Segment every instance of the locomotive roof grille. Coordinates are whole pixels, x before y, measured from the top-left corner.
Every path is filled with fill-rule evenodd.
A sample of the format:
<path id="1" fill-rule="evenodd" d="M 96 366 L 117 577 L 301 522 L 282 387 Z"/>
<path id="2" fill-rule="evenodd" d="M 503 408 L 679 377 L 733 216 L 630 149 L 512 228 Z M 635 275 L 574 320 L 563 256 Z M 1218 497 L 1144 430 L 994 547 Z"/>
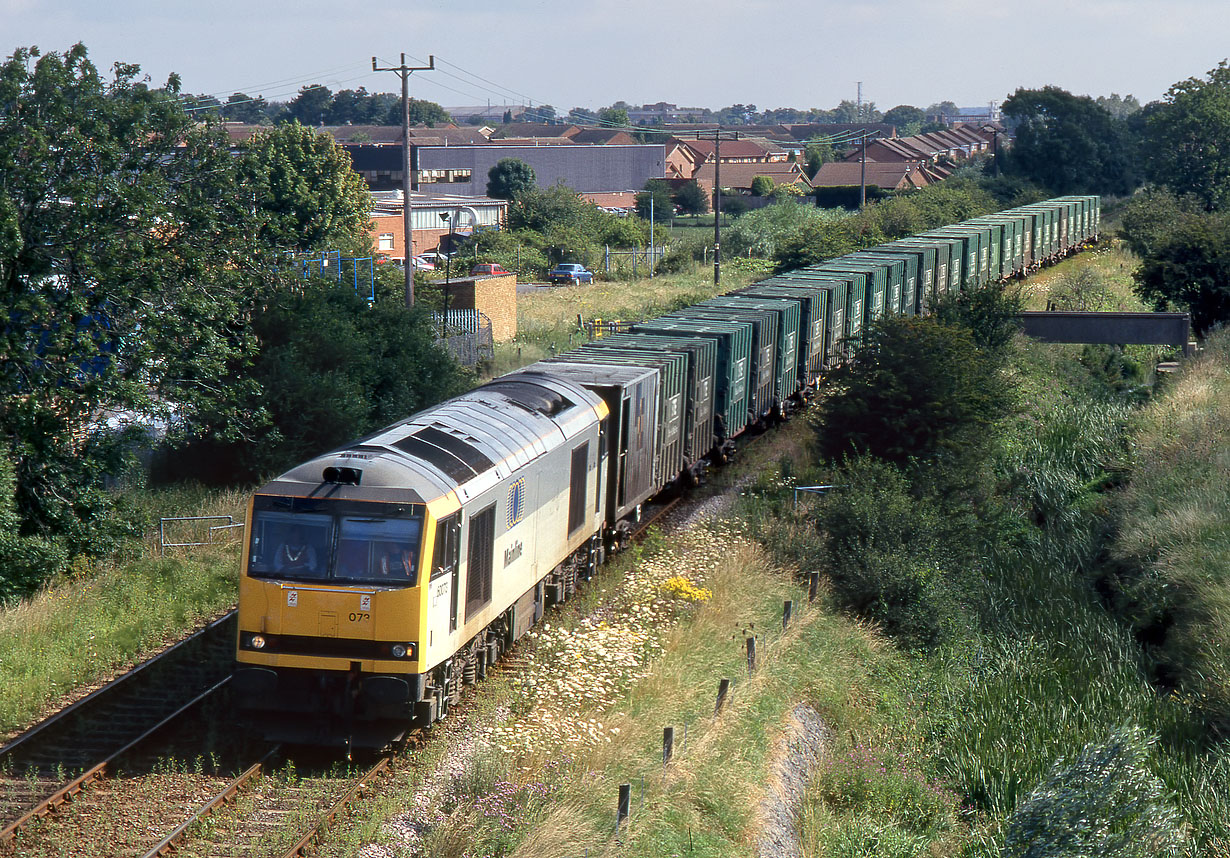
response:
<path id="1" fill-rule="evenodd" d="M 447 451 L 460 459 L 477 474 L 484 472 L 494 467 L 494 463 L 479 450 L 464 440 L 441 430 L 433 426 L 428 426 L 414 433 L 412 437 L 417 437 Z"/>
<path id="2" fill-rule="evenodd" d="M 492 390 L 505 396 L 511 403 L 529 411 L 553 417 L 576 404 L 558 392 L 534 384 L 513 380 L 501 380 L 484 385 L 482 390 Z"/>
<path id="3" fill-rule="evenodd" d="M 459 484 L 466 482 L 476 476 L 478 472 L 463 460 L 443 449 L 411 435 L 393 443 L 393 446 L 415 457 L 430 463 Z"/>

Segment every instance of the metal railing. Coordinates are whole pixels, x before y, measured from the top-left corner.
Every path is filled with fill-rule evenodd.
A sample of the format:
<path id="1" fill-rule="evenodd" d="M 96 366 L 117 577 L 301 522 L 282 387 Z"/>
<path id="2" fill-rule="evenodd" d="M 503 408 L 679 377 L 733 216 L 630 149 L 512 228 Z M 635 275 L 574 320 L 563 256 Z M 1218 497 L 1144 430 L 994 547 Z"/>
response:
<path id="1" fill-rule="evenodd" d="M 233 530 L 244 527 L 244 522 L 235 522 L 232 515 L 215 515 L 211 516 L 192 516 L 166 517 L 160 518 L 159 533 L 159 542 L 160 552 L 164 553 L 167 548 L 173 548 L 194 547 L 215 544 L 219 541 L 214 537 L 220 532 Z M 187 522 L 204 522 L 206 521 L 220 521 L 226 523 L 215 525 L 210 525 L 205 529 L 206 539 L 193 541 L 179 542 L 169 542 L 167 534 L 168 524 Z"/>

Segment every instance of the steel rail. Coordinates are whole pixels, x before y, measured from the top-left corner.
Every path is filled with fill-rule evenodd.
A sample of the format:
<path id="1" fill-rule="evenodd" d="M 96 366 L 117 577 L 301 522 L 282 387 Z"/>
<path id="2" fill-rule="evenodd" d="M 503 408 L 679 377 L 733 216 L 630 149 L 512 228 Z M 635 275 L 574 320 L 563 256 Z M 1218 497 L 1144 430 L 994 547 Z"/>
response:
<path id="1" fill-rule="evenodd" d="M 368 783 L 385 771 L 391 765 L 392 755 L 385 755 L 361 778 L 340 797 L 333 805 L 317 822 L 314 827 L 289 849 L 281 854 L 278 858 L 302 858 L 309 847 L 315 844 L 320 836 L 342 811 L 360 795 Z"/>
<path id="2" fill-rule="evenodd" d="M 0 831 L 0 844 L 11 842 L 25 825 L 35 819 L 51 814 L 77 794 L 88 784 L 105 776 L 109 766 L 139 744 L 158 732 L 225 686 L 231 680 L 228 676 L 184 705 L 152 727 L 63 787 L 57 790 L 19 818 Z"/>
<path id="3" fill-rule="evenodd" d="M 258 776 L 271 758 L 282 750 L 280 745 L 274 747 L 258 761 L 238 776 L 226 787 L 211 799 L 152 849 L 143 855 L 142 858 L 157 858 L 175 851 L 186 835 L 189 828 L 195 823 L 203 819 L 222 805 L 232 800 L 243 786 Z"/>
<path id="4" fill-rule="evenodd" d="M 188 637 L 149 659 L 30 728 L 0 748 L 0 760 L 50 727 L 58 724 L 70 716 L 76 714 L 99 698 L 114 691 L 145 672 L 185 646 L 196 642 L 202 637 L 237 615 L 237 609 L 231 609 L 226 614 L 203 627 Z"/>

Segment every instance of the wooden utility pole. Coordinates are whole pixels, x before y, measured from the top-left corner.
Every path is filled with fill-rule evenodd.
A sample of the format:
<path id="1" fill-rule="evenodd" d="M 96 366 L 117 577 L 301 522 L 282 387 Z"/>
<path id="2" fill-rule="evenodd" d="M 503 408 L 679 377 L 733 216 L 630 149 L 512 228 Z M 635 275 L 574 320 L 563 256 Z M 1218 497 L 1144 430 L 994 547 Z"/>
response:
<path id="1" fill-rule="evenodd" d="M 719 128 L 711 132 L 715 145 L 714 161 L 715 165 L 714 188 L 714 282 L 715 286 L 720 285 L 721 265 L 720 239 L 721 201 L 720 166 L 720 143 L 723 133 Z M 736 140 L 740 139 L 738 132 L 729 132 L 731 136 L 727 139 Z M 706 132 L 696 132 L 698 140 L 703 139 Z"/>
<path id="2" fill-rule="evenodd" d="M 401 89 L 403 128 L 403 208 L 404 248 L 405 302 L 407 307 L 412 307 L 414 303 L 414 273 L 411 213 L 411 192 L 412 184 L 409 133 L 410 124 L 409 95 L 408 83 L 410 74 L 420 70 L 434 70 L 434 55 L 429 55 L 429 65 L 425 67 L 411 67 L 406 65 L 406 54 L 402 52 L 400 66 L 379 68 L 376 57 L 372 56 L 372 71 L 389 71 L 397 73 L 401 79 Z"/>

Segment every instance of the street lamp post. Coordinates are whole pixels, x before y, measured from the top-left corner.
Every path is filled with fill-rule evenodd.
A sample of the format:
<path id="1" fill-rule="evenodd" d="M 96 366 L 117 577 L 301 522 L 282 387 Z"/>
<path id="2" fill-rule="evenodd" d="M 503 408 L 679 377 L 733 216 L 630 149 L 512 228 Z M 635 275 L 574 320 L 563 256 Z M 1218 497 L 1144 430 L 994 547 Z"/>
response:
<path id="1" fill-rule="evenodd" d="M 449 295 L 451 283 L 451 253 L 453 245 L 451 238 L 453 229 L 453 225 L 450 222 L 451 216 L 449 212 L 441 212 L 439 216 L 449 230 L 449 252 L 437 255 L 444 258 L 446 277 L 443 306 L 444 314 L 444 322 L 447 327 L 448 321 L 447 315 L 448 309 Z"/>

